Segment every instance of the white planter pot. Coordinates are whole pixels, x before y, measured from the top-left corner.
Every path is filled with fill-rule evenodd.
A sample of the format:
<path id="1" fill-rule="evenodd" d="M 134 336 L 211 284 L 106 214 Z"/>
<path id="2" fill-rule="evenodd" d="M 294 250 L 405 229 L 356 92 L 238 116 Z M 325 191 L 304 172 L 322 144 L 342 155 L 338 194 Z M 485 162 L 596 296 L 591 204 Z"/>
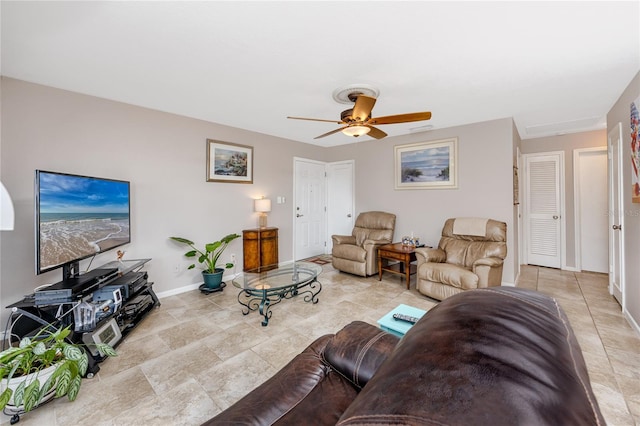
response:
<path id="1" fill-rule="evenodd" d="M 8 385 L 6 379 L 0 380 L 0 393 L 4 391 L 8 387 L 15 393 L 15 389 L 24 381 L 26 381 L 26 387 L 37 377 L 40 383 L 40 390 L 56 369 L 57 365 L 53 365 L 35 373 L 31 373 L 25 376 L 15 377 L 8 381 Z M 18 413 L 23 411 L 23 406 L 16 407 L 14 404 L 13 394 L 5 408 L 6 411 L 10 413 Z M 55 396 L 55 386 L 41 399 L 40 404 L 41 404 L 50 400 Z"/>

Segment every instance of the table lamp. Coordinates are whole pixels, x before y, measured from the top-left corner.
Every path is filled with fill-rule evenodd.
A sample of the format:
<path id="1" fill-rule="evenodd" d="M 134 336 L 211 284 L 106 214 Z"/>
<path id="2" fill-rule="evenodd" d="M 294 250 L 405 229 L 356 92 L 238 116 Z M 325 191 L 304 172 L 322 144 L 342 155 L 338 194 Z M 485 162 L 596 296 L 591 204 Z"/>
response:
<path id="1" fill-rule="evenodd" d="M 263 197 L 259 199 L 254 200 L 254 211 L 259 212 L 258 225 L 261 229 L 267 227 L 267 212 L 271 212 L 271 200 Z"/>

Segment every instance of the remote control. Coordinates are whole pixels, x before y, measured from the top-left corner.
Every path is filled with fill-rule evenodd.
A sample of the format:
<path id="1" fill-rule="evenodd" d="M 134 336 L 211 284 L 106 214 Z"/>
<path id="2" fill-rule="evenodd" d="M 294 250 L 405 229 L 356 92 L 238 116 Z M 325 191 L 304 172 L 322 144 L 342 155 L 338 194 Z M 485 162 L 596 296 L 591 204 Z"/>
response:
<path id="1" fill-rule="evenodd" d="M 399 320 L 404 321 L 409 323 L 414 324 L 419 320 L 419 318 L 410 316 L 409 315 L 399 314 L 397 313 L 392 315 L 395 320 Z"/>

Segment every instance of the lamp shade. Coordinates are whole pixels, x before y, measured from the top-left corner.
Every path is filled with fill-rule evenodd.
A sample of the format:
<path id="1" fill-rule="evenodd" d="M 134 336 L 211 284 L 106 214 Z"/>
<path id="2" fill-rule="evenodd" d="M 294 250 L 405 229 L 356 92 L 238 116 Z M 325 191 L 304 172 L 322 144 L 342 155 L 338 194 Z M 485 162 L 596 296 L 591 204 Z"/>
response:
<path id="1" fill-rule="evenodd" d="M 0 230 L 14 230 L 14 212 L 13 203 L 9 194 L 4 186 L 0 181 Z"/>
<path id="2" fill-rule="evenodd" d="M 371 129 L 369 127 L 365 126 L 358 125 L 354 125 L 343 129 L 342 133 L 349 136 L 353 136 L 355 137 L 363 135 L 369 133 Z"/>
<path id="3" fill-rule="evenodd" d="M 270 212 L 271 210 L 271 201 L 270 199 L 262 198 L 263 199 L 258 199 L 254 200 L 254 211 L 259 212 Z"/>

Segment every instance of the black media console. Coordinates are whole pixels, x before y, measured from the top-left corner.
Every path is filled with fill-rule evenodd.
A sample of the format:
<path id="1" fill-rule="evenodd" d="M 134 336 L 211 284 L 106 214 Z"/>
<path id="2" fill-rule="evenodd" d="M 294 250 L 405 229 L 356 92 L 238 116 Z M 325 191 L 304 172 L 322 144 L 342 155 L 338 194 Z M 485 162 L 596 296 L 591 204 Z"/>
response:
<path id="1" fill-rule="evenodd" d="M 98 364 L 106 358 L 95 349 L 95 342 L 108 343 L 115 347 L 160 303 L 152 287 L 154 282 L 149 282 L 147 272 L 141 270 L 150 259 L 114 261 L 79 276 L 68 278 L 58 283 L 39 289 L 33 294 L 27 296 L 22 300 L 6 307 L 12 309 L 11 325 L 8 330 L 14 337 L 21 338 L 35 334 L 42 328 L 52 326 L 56 328 L 70 326 L 72 331 L 70 338 L 73 343 L 84 343 L 90 356 L 87 377 L 92 377 L 100 368 Z"/>

